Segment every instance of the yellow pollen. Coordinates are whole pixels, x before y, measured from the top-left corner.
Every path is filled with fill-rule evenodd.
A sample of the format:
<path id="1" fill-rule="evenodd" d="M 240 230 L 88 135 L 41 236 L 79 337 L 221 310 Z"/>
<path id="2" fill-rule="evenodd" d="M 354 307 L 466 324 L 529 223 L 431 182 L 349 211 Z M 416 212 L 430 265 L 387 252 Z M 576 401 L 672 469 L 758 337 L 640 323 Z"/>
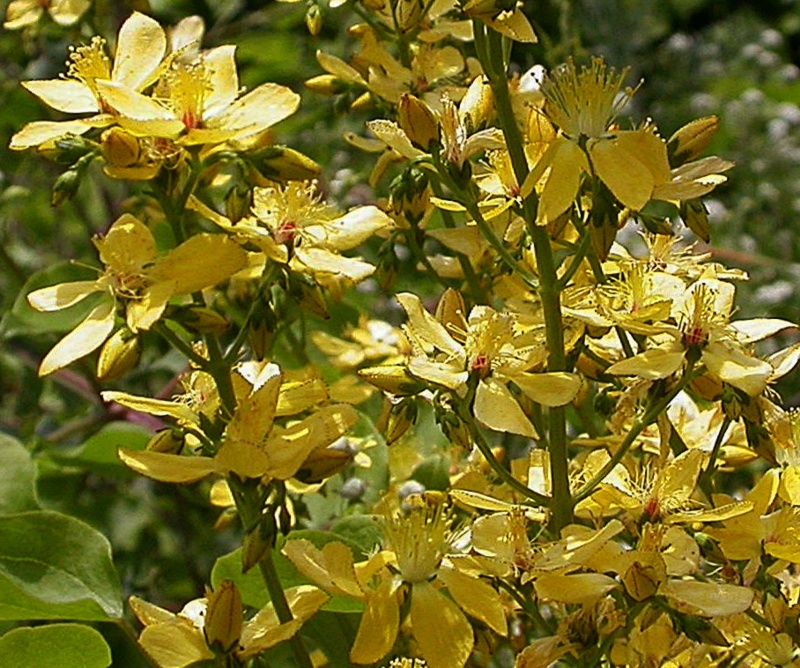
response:
<path id="1" fill-rule="evenodd" d="M 92 90 L 96 97 L 99 97 L 95 83 L 96 80 L 111 80 L 111 63 L 106 53 L 106 41 L 102 38 L 95 35 L 90 44 L 77 47 L 71 47 L 69 56 L 67 77 L 79 80 Z"/>
<path id="2" fill-rule="evenodd" d="M 591 64 L 578 70 L 571 59 L 564 65 L 552 72 L 541 85 L 541 91 L 545 98 L 545 113 L 565 134 L 574 140 L 584 137 L 600 138 L 604 135 L 620 110 L 626 105 L 634 91 L 627 88 L 620 97 L 621 84 L 627 73 L 627 69 L 618 74 L 614 68 L 607 68 L 602 58 L 593 58 Z"/>

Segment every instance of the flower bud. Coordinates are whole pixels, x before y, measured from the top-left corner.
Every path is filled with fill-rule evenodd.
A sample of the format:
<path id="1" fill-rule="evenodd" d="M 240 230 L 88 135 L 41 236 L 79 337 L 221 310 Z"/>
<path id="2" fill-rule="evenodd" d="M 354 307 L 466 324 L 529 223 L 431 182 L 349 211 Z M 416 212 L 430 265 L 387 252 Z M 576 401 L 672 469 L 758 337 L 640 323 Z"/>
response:
<path id="1" fill-rule="evenodd" d="M 95 152 L 97 148 L 97 144 L 83 137 L 77 136 L 65 136 L 43 144 L 38 148 L 38 152 L 46 158 L 62 165 L 72 165 L 87 155 Z"/>
<path id="2" fill-rule="evenodd" d="M 670 166 L 674 168 L 682 165 L 689 161 L 698 157 L 709 145 L 719 127 L 720 121 L 718 116 L 712 115 L 695 120 L 683 126 L 672 135 L 667 143 L 667 148 Z"/>
<path id="3" fill-rule="evenodd" d="M 252 204 L 251 193 L 250 189 L 241 185 L 235 185 L 229 190 L 225 200 L 225 206 L 226 216 L 230 219 L 232 223 L 236 223 L 249 214 Z"/>
<path id="4" fill-rule="evenodd" d="M 305 20 L 306 26 L 309 32 L 313 36 L 317 36 L 322 28 L 322 16 L 318 5 L 314 4 L 307 9 Z"/>
<path id="5" fill-rule="evenodd" d="M 425 388 L 424 384 L 412 376 L 403 365 L 383 365 L 359 370 L 358 375 L 368 382 L 382 390 L 391 394 L 402 396 L 417 394 Z"/>
<path id="6" fill-rule="evenodd" d="M 401 96 L 398 107 L 398 122 L 401 128 L 415 146 L 425 151 L 429 151 L 430 147 L 439 140 L 439 124 L 435 115 L 423 101 L 410 94 L 406 93 Z"/>
<path id="7" fill-rule="evenodd" d="M 129 167 L 139 162 L 141 153 L 139 141 L 136 137 L 121 128 L 114 127 L 105 131 L 101 136 L 101 148 L 102 154 L 107 163 L 114 167 Z"/>
<path id="8" fill-rule="evenodd" d="M 303 83 L 308 89 L 316 93 L 327 96 L 331 96 L 339 94 L 345 91 L 347 87 L 345 82 L 338 77 L 332 74 L 323 74 L 310 78 Z"/>
<path id="9" fill-rule="evenodd" d="M 708 213 L 703 202 L 698 199 L 682 201 L 680 205 L 680 216 L 688 228 L 703 241 L 707 243 L 710 241 L 710 229 L 708 217 Z"/>
<path id="10" fill-rule="evenodd" d="M 406 33 L 414 29 L 419 23 L 423 16 L 426 3 L 419 0 L 396 0 L 395 12 L 397 29 L 402 33 Z"/>
<path id="11" fill-rule="evenodd" d="M 249 163 L 266 178 L 280 181 L 295 180 L 309 180 L 319 175 L 320 171 L 319 165 L 303 154 L 291 148 L 273 145 L 262 148 L 245 156 Z"/>
<path id="12" fill-rule="evenodd" d="M 101 381 L 108 381 L 121 377 L 138 364 L 141 351 L 140 341 L 136 336 L 126 329 L 120 329 L 109 338 L 102 347 L 99 354 L 96 371 L 96 378 Z"/>
<path id="13" fill-rule="evenodd" d="M 416 420 L 417 414 L 417 407 L 416 402 L 407 398 L 392 406 L 387 418 L 385 432 L 385 438 L 387 445 L 391 445 L 401 438 Z"/>
<path id="14" fill-rule="evenodd" d="M 243 540 L 241 556 L 242 556 L 242 572 L 246 573 L 258 563 L 270 547 L 274 546 L 276 538 L 276 531 L 275 518 L 270 514 L 265 514 L 260 522 L 250 530 L 245 533 Z"/>
<path id="15" fill-rule="evenodd" d="M 179 322 L 185 327 L 191 331 L 201 334 L 219 334 L 225 331 L 229 328 L 229 322 L 224 316 L 213 309 L 208 307 L 194 306 L 187 306 L 175 310 L 174 312 L 170 312 L 170 318 Z"/>
<path id="16" fill-rule="evenodd" d="M 178 454 L 182 449 L 184 442 L 184 437 L 181 431 L 168 428 L 159 431 L 151 437 L 146 446 L 146 450 L 156 452 L 170 454 Z"/>
<path id="17" fill-rule="evenodd" d="M 465 119 L 465 123 L 470 134 L 487 127 L 494 112 L 494 98 L 492 90 L 487 78 L 483 76 L 479 76 L 472 81 L 459 105 L 459 114 Z"/>
<path id="18" fill-rule="evenodd" d="M 326 448 L 321 448 L 314 451 L 307 457 L 294 477 L 305 484 L 316 484 L 336 474 L 352 461 L 353 457 L 352 452 L 331 446 Z"/>
<path id="19" fill-rule="evenodd" d="M 214 592 L 208 596 L 207 610 L 204 627 L 204 632 L 207 644 L 211 647 L 218 646 L 222 651 L 227 652 L 237 645 L 242 632 L 243 618 L 243 609 L 241 595 L 235 584 L 230 580 L 223 580 Z"/>
<path id="20" fill-rule="evenodd" d="M 353 101 L 350 106 L 352 110 L 357 111 L 366 111 L 371 110 L 373 106 L 373 101 L 371 92 L 365 92 Z"/>
<path id="21" fill-rule="evenodd" d="M 70 169 L 59 176 L 54 183 L 51 195 L 51 205 L 56 208 L 73 197 L 76 193 L 80 183 L 81 172 L 75 169 Z"/>

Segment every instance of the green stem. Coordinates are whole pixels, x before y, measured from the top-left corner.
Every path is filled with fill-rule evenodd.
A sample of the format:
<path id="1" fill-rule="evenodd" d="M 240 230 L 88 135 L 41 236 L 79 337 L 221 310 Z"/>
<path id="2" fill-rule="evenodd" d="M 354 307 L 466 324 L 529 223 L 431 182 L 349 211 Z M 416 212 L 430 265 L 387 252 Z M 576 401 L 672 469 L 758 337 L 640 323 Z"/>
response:
<path id="1" fill-rule="evenodd" d="M 534 189 L 523 201 L 523 216 L 532 239 L 539 277 L 538 290 L 544 315 L 548 358 L 548 371 L 563 371 L 567 369 L 560 296 L 560 287 L 549 235 L 544 227 L 536 224 L 538 203 Z M 509 91 L 502 37 L 499 33 L 486 28 L 480 21 L 474 20 L 473 26 L 479 57 L 483 56 L 482 62 L 494 94 L 497 116 L 505 137 L 506 145 L 518 184 L 524 183 L 529 171 L 523 137 L 515 117 Z M 571 495 L 568 474 L 568 453 L 566 433 L 566 413 L 564 407 L 554 407 L 549 410 L 548 446 L 550 455 L 553 498 L 551 507 L 552 515 L 552 528 L 556 534 L 573 520 L 574 501 Z"/>
<path id="2" fill-rule="evenodd" d="M 263 502 L 263 498 L 259 492 L 259 488 L 244 483 L 235 476 L 229 476 L 228 481 L 243 526 L 245 531 L 254 529 L 261 519 Z M 261 575 L 280 623 L 283 624 L 292 621 L 293 617 L 275 566 L 271 544 L 264 552 L 258 564 Z M 314 668 L 300 634 L 296 634 L 289 640 L 299 668 Z"/>
<path id="3" fill-rule="evenodd" d="M 704 471 L 700 474 L 699 485 L 709 497 L 713 491 L 713 481 L 712 477 L 716 464 L 716 460 L 729 427 L 732 421 L 726 414 L 718 431 L 708 462 Z"/>
<path id="4" fill-rule="evenodd" d="M 689 364 L 679 382 L 665 395 L 656 401 L 652 402 L 641 418 L 636 419 L 627 435 L 606 464 L 586 483 L 574 494 L 576 503 L 588 497 L 594 490 L 624 457 L 640 433 L 650 424 L 655 421 L 671 402 L 694 378 L 693 365 Z"/>
<path id="5" fill-rule="evenodd" d="M 558 281 L 557 289 L 560 291 L 564 289 L 568 286 L 569 282 L 578 270 L 586 256 L 590 246 L 590 237 L 588 233 L 583 233 L 571 259 L 569 265 L 564 273 Z"/>
<path id="6" fill-rule="evenodd" d="M 191 362 L 199 366 L 205 365 L 207 361 L 195 351 L 189 343 L 184 340 L 167 326 L 165 322 L 160 321 L 152 328 L 157 332 L 174 348 L 182 354 Z"/>

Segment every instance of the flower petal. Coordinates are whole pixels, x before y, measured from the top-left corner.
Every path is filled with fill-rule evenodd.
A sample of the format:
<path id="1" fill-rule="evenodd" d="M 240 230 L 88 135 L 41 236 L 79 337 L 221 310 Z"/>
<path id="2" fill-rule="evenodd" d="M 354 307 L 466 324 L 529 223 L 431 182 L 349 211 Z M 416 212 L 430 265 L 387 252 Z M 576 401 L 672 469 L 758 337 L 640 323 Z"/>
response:
<path id="1" fill-rule="evenodd" d="M 508 626 L 501 598 L 497 591 L 484 581 L 451 568 L 442 568 L 439 572 L 439 578 L 446 586 L 456 603 L 466 612 L 473 617 L 483 622 L 501 636 L 507 636 Z"/>
<path id="2" fill-rule="evenodd" d="M 637 211 L 644 207 L 651 198 L 655 181 L 653 176 L 646 166 L 615 139 L 604 139 L 589 140 L 588 149 L 594 169 L 597 175 L 623 205 Z"/>
<path id="3" fill-rule="evenodd" d="M 55 79 L 53 80 L 34 80 L 21 82 L 22 86 L 49 106 L 57 110 L 68 113 L 95 113 L 99 111 L 98 102 L 92 90 L 80 81 L 72 79 Z"/>
<path id="4" fill-rule="evenodd" d="M 99 348 L 112 332 L 114 327 L 114 317 L 115 305 L 113 300 L 106 299 L 96 306 L 83 321 L 52 348 L 40 364 L 39 375 L 44 376 L 64 367 Z"/>
<path id="5" fill-rule="evenodd" d="M 582 384 L 581 377 L 576 374 L 564 372 L 553 372 L 539 373 L 521 372 L 507 376 L 530 398 L 536 402 L 549 407 L 562 406 L 571 402 L 577 394 Z"/>
<path id="6" fill-rule="evenodd" d="M 217 465 L 213 459 L 206 457 L 192 457 L 144 450 L 138 451 L 119 448 L 118 455 L 121 461 L 130 468 L 143 475 L 162 482 L 179 483 L 190 483 L 198 481 L 217 471 Z"/>
<path id="7" fill-rule="evenodd" d="M 453 601 L 442 594 L 429 582 L 421 582 L 413 585 L 411 597 L 410 616 L 414 636 L 419 646 L 420 652 L 430 668 L 460 668 L 467 662 L 474 645 L 473 630 L 465 615 Z"/>
<path id="8" fill-rule="evenodd" d="M 167 42 L 165 33 L 157 21 L 139 12 L 134 12 L 125 22 L 120 29 L 112 74 L 112 80 L 134 90 L 141 90 L 154 80 L 156 72 L 166 52 Z"/>
<path id="9" fill-rule="evenodd" d="M 366 598 L 366 607 L 361 619 L 356 637 L 350 652 L 350 658 L 353 663 L 360 664 L 372 664 L 382 659 L 391 650 L 397 636 L 400 620 L 399 607 L 395 585 L 391 577 L 385 577 L 379 586 Z"/>
<path id="10" fill-rule="evenodd" d="M 493 430 L 518 434 L 531 438 L 538 438 L 536 430 L 517 402 L 514 396 L 501 381 L 490 377 L 478 383 L 473 408 L 476 419 Z"/>
<path id="11" fill-rule="evenodd" d="M 50 312 L 68 308 L 93 293 L 104 289 L 97 281 L 75 281 L 42 288 L 28 294 L 27 298 L 32 307 L 40 311 Z"/>

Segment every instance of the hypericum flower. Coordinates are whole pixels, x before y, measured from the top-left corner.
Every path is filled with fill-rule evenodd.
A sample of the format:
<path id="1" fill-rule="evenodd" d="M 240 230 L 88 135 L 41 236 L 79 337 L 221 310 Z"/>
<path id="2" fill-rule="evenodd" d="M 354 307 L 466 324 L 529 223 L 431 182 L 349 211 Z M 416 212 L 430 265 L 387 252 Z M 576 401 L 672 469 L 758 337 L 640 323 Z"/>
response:
<path id="1" fill-rule="evenodd" d="M 451 390 L 461 397 L 466 396 L 471 378 L 476 384 L 473 411 L 479 421 L 492 429 L 536 437 L 536 431 L 507 385 L 511 381 L 526 395 L 537 402 L 549 406 L 567 405 L 575 396 L 582 384 L 578 375 L 564 372 L 534 372 L 530 369 L 537 364 L 535 340 L 522 336 L 514 330 L 513 316 L 495 311 L 487 306 L 475 306 L 465 321 L 462 312 L 458 313 L 460 323 L 442 323 L 427 312 L 416 294 L 402 293 L 396 296 L 409 318 L 405 326 L 413 351 L 407 363 L 409 372 L 420 379 Z"/>
<path id="2" fill-rule="evenodd" d="M 237 366 L 231 378 L 237 402 L 233 415 L 228 423 L 218 452 L 214 453 L 201 447 L 202 456 L 192 457 L 162 452 L 119 450 L 122 461 L 141 474 L 165 482 L 180 483 L 195 482 L 215 473 L 223 475 L 234 473 L 240 478 L 260 479 L 265 485 L 274 479 L 288 480 L 297 474 L 309 458 L 332 445 L 358 421 L 357 411 L 347 404 L 335 404 L 318 407 L 329 396 L 321 380 L 296 372 L 283 372 L 276 364 L 264 362 L 243 362 Z M 136 396 L 121 392 L 108 391 L 102 394 L 105 401 L 113 401 L 134 410 L 173 418 L 178 424 L 205 441 L 202 421 L 194 405 L 197 399 L 187 395 L 168 401 Z M 276 422 L 276 418 L 300 414 L 312 409 L 311 415 L 283 426 Z"/>
<path id="3" fill-rule="evenodd" d="M 285 593 L 292 616 L 290 621 L 281 623 L 271 601 L 249 620 L 243 621 L 241 598 L 231 581 L 223 581 L 214 592 L 209 592 L 208 596 L 188 602 L 179 613 L 175 614 L 134 596 L 129 599 L 130 607 L 144 627 L 137 641 L 159 668 L 185 668 L 199 661 L 214 659 L 216 651 L 232 652 L 240 661 L 245 661 L 276 645 L 293 637 L 301 627 L 330 597 L 317 588 L 306 585 L 288 588 Z M 224 646 L 210 627 L 220 627 L 230 635 L 230 630 L 237 631 L 230 646 Z M 215 625 L 215 609 L 221 618 Z M 237 597 L 238 601 L 229 604 L 228 599 Z M 229 591 L 237 592 L 234 596 L 224 595 Z"/>
<path id="4" fill-rule="evenodd" d="M 9 30 L 16 30 L 28 27 L 38 22 L 46 12 L 57 25 L 68 26 L 76 23 L 91 5 L 91 0 L 31 0 L 12 0 L 9 4 L 6 11 L 6 18 L 2 28 Z"/>
<path id="5" fill-rule="evenodd" d="M 752 396 L 761 395 L 777 370 L 772 364 L 753 355 L 750 349 L 753 344 L 794 325 L 790 322 L 778 319 L 757 319 L 729 322 L 733 310 L 734 288 L 732 284 L 712 278 L 701 278 L 691 285 L 682 296 L 673 301 L 673 315 L 679 324 L 666 327 L 665 336 L 667 340 L 643 352 L 611 365 L 606 372 L 617 375 L 634 375 L 651 380 L 669 377 L 681 368 L 688 353 L 699 353 L 699 359 L 710 376 L 726 383 Z"/>
<path id="6" fill-rule="evenodd" d="M 527 43 L 534 43 L 538 41 L 534 31 L 522 8 L 522 3 L 514 0 L 467 0 L 461 3 L 463 11 L 470 17 L 480 20 L 490 28 L 516 41 Z"/>
<path id="7" fill-rule="evenodd" d="M 141 93 L 139 88 L 124 85 L 114 80 L 99 81 L 98 87 L 103 97 L 117 112 L 119 124 L 134 134 L 172 139 L 183 145 L 216 144 L 231 140 L 243 140 L 263 131 L 294 113 L 301 98 L 287 87 L 272 83 L 265 83 L 242 96 L 234 56 L 235 46 L 222 46 L 200 54 L 194 59 L 177 58 L 163 71 L 151 97 Z"/>
<path id="8" fill-rule="evenodd" d="M 40 289 L 29 293 L 28 302 L 39 311 L 57 311 L 67 308 L 92 294 L 101 293 L 104 297 L 81 323 L 52 349 L 41 363 L 39 374 L 45 375 L 61 368 L 99 348 L 114 330 L 117 306 L 124 309 L 127 326 L 133 333 L 150 329 L 158 320 L 172 297 L 201 291 L 227 279 L 246 265 L 246 253 L 234 242 L 221 234 L 198 234 L 165 254 L 158 253 L 155 239 L 147 226 L 130 214 L 123 214 L 109 229 L 106 235 L 93 240 L 105 269 L 97 280 L 66 283 Z"/>
<path id="9" fill-rule="evenodd" d="M 578 192 L 583 174 L 596 175 L 623 205 L 638 211 L 652 198 L 655 186 L 672 181 L 665 143 L 655 133 L 654 128 L 647 126 L 636 130 L 620 131 L 613 126 L 615 118 L 634 93 L 631 89 L 620 92 L 626 71 L 619 73 L 607 67 L 601 58 L 595 58 L 588 67 L 578 70 L 572 60 L 552 72 L 540 85 L 545 99 L 544 112 L 563 134 L 552 142 L 527 179 L 535 185 L 550 168 L 540 196 L 539 219 L 544 224 L 558 217 L 572 204 Z"/>
<path id="10" fill-rule="evenodd" d="M 323 283 L 331 277 L 343 277 L 357 282 L 374 273 L 374 266 L 359 259 L 343 256 L 340 252 L 356 247 L 379 230 L 392 228 L 393 224 L 390 218 L 375 206 L 360 206 L 344 214 L 321 199 L 315 182 L 291 182 L 286 185 L 255 189 L 253 195 L 254 202 L 251 214 L 235 224 L 194 199 L 189 205 L 244 243 L 252 243 L 259 247 L 269 260 L 287 266 L 294 271 L 310 274 Z"/>
<path id="11" fill-rule="evenodd" d="M 104 95 L 103 83 L 134 92 L 144 90 L 158 78 L 161 66 L 167 52 L 167 36 L 157 21 L 135 11 L 121 27 L 117 40 L 117 48 L 113 63 L 107 54 L 105 39 L 95 36 L 89 44 L 71 49 L 68 71 L 64 79 L 23 81 L 21 85 L 56 110 L 72 114 L 95 114 L 89 118 L 67 121 L 35 121 L 26 125 L 11 138 L 10 148 L 18 150 L 34 147 L 69 134 L 81 135 L 94 127 L 105 127 L 114 123 L 116 111 Z"/>
<path id="12" fill-rule="evenodd" d="M 384 658 L 394 645 L 401 625 L 401 610 L 404 598 L 410 597 L 409 620 L 420 654 L 430 668 L 461 668 L 469 658 L 474 644 L 473 631 L 465 613 L 483 622 L 501 636 L 507 635 L 507 624 L 500 596 L 487 582 L 457 569 L 448 555 L 452 554 L 456 534 L 452 528 L 453 518 L 443 505 L 434 500 L 413 498 L 409 511 L 385 509 L 382 520 L 385 549 L 364 562 L 353 565 L 351 552 L 342 544 L 329 543 L 320 550 L 307 541 L 289 540 L 283 550 L 301 572 L 330 593 L 341 594 L 364 600 L 365 609 L 350 655 L 351 661 L 358 664 L 372 664 Z"/>

